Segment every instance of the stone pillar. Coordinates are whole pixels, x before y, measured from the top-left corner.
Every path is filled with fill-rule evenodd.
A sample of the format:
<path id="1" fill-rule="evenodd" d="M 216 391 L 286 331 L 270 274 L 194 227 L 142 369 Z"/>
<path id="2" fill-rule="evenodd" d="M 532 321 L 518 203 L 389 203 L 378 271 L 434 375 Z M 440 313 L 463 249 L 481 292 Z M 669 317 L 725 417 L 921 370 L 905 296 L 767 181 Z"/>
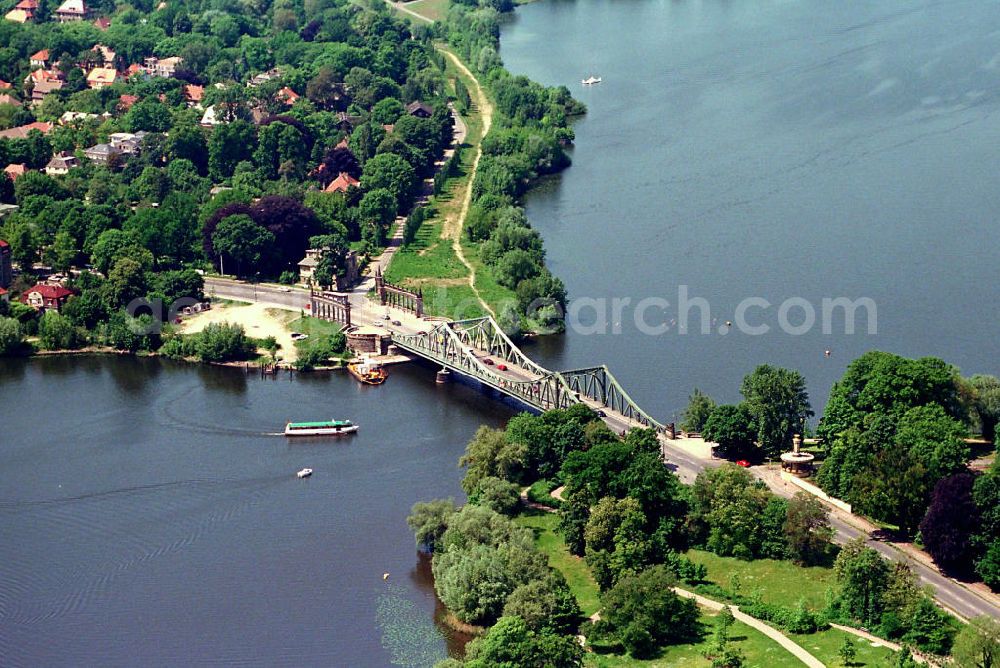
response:
<path id="1" fill-rule="evenodd" d="M 416 314 L 418 318 L 423 318 L 423 303 L 422 288 L 419 288 L 416 299 Z"/>
<path id="2" fill-rule="evenodd" d="M 386 295 L 385 282 L 380 267 L 376 266 L 375 280 L 376 290 L 381 304 L 386 306 Z"/>

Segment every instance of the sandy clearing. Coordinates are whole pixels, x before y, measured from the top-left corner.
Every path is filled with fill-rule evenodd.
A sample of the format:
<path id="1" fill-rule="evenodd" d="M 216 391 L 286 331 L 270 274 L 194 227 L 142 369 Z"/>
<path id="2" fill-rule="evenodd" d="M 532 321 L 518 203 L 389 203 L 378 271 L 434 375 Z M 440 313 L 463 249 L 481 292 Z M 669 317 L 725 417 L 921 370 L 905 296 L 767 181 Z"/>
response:
<path id="1" fill-rule="evenodd" d="M 182 334 L 191 334 L 199 332 L 209 324 L 226 322 L 242 325 L 249 336 L 256 338 L 274 337 L 281 347 L 278 354 L 283 362 L 290 363 L 296 360 L 296 350 L 290 332 L 286 327 L 286 323 L 298 317 L 298 311 L 276 309 L 273 305 L 255 304 L 238 306 L 214 305 L 212 309 L 185 319 L 180 328 Z"/>

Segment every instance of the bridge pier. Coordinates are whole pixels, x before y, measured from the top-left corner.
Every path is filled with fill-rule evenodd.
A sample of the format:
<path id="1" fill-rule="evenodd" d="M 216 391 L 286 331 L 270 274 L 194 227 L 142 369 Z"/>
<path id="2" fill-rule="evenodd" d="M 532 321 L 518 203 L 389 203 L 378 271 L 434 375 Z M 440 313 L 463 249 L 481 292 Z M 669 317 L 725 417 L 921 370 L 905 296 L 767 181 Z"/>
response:
<path id="1" fill-rule="evenodd" d="M 443 368 L 436 373 L 435 382 L 438 384 L 446 384 L 450 382 L 451 378 L 451 373 L 447 368 L 441 367 Z"/>

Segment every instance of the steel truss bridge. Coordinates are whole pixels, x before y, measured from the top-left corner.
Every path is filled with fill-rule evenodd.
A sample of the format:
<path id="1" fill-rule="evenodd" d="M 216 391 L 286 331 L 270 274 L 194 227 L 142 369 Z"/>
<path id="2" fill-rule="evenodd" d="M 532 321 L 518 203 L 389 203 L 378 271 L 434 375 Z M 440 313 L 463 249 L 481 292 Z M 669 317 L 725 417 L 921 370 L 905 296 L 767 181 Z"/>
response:
<path id="1" fill-rule="evenodd" d="M 603 413 L 605 419 L 614 418 L 618 426 L 639 426 L 651 428 L 669 438 L 674 438 L 673 425 L 661 424 L 635 403 L 606 366 L 560 371 L 550 371 L 531 360 L 508 338 L 491 316 L 466 320 L 439 322 L 425 332 L 412 333 L 393 333 L 392 341 L 400 349 L 438 364 L 444 368 L 471 378 L 540 411 L 568 407 L 581 402 Z"/>

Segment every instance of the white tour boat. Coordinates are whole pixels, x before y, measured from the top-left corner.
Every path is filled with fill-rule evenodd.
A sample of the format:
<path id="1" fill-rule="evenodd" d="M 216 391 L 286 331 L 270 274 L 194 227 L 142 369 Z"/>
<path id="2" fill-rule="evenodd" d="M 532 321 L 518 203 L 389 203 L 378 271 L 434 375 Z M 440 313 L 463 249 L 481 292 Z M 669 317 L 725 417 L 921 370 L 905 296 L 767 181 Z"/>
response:
<path id="1" fill-rule="evenodd" d="M 353 433 L 357 431 L 359 427 L 348 420 L 332 420 L 330 421 L 304 422 L 291 422 L 287 423 L 283 434 L 290 437 L 305 436 L 332 436 Z"/>

